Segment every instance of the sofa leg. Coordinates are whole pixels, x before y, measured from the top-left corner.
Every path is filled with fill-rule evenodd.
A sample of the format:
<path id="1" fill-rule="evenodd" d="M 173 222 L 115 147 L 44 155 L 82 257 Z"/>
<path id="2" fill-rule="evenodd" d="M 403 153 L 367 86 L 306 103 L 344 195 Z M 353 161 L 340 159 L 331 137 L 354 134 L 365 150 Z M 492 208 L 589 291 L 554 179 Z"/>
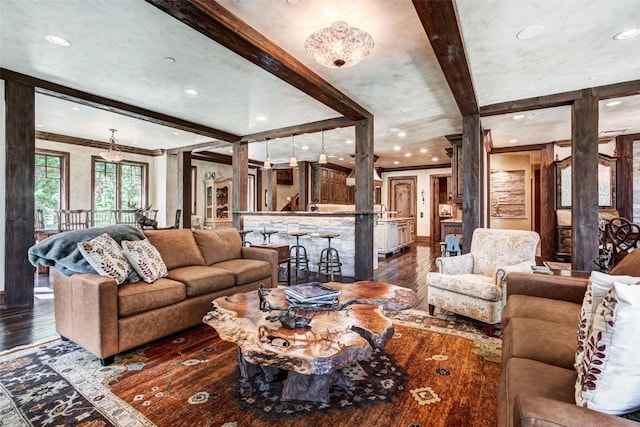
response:
<path id="1" fill-rule="evenodd" d="M 61 337 L 60 335 L 61 341 L 67 342 L 65 341 L 70 341 L 69 339 L 61 335 Z"/>
<path id="2" fill-rule="evenodd" d="M 490 337 L 493 336 L 494 328 L 494 326 L 495 325 L 486 323 L 485 326 L 485 331 L 486 335 Z"/>
<path id="3" fill-rule="evenodd" d="M 101 359 L 100 360 L 102 366 L 107 366 L 113 363 L 114 361 L 114 356 L 109 356 L 109 357 Z"/>
<path id="4" fill-rule="evenodd" d="M 429 313 L 432 317 L 434 314 L 435 306 L 430 304 L 429 303 L 428 308 Z"/>

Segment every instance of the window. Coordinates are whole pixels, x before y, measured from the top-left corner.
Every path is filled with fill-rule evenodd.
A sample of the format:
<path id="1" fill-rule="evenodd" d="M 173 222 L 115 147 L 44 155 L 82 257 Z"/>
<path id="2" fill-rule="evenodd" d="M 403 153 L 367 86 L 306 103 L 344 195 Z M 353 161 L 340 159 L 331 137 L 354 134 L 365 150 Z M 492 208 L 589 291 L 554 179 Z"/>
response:
<path id="1" fill-rule="evenodd" d="M 93 195 L 92 208 L 96 213 L 108 211 L 116 211 L 116 222 L 123 222 L 122 211 L 132 210 L 147 207 L 147 185 L 148 167 L 146 163 L 127 162 L 111 163 L 94 156 L 93 169 Z M 107 216 L 96 215 L 96 218 L 106 218 Z M 95 223 L 94 226 L 107 225 Z"/>
<path id="2" fill-rule="evenodd" d="M 57 229 L 57 218 L 56 211 L 67 208 L 68 204 L 68 169 L 69 157 L 68 153 L 59 152 L 44 150 L 37 150 L 35 156 L 35 174 L 34 197 L 35 210 L 42 210 L 44 223 L 35 228 L 42 226 L 46 229 Z"/>

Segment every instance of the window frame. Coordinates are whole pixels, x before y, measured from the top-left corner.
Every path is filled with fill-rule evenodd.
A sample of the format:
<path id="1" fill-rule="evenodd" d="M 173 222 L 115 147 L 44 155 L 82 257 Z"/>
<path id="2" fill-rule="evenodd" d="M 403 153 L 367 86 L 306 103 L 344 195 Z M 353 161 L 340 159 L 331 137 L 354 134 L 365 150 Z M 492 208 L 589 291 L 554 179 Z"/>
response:
<path id="1" fill-rule="evenodd" d="M 34 163 L 35 161 L 35 156 L 40 155 L 46 156 L 59 157 L 61 166 L 60 175 L 61 179 L 60 190 L 61 191 L 60 198 L 60 205 L 59 209 L 68 209 L 70 205 L 70 153 L 68 152 L 46 149 L 36 147 L 34 154 Z M 34 192 L 35 190 L 35 168 L 38 167 L 34 165 Z M 34 207 L 38 208 L 35 204 L 35 194 L 33 195 L 34 201 Z"/>
<path id="2" fill-rule="evenodd" d="M 141 196 L 142 208 L 149 206 L 149 163 L 127 160 L 123 160 L 116 163 L 116 210 L 128 209 L 121 208 L 122 194 L 121 188 L 122 184 L 122 164 L 127 165 L 140 166 L 142 169 L 141 177 L 143 181 L 141 185 L 142 192 Z M 96 179 L 95 181 L 96 165 L 97 162 L 110 163 L 99 156 L 91 156 L 91 209 L 95 211 L 95 191 Z"/>

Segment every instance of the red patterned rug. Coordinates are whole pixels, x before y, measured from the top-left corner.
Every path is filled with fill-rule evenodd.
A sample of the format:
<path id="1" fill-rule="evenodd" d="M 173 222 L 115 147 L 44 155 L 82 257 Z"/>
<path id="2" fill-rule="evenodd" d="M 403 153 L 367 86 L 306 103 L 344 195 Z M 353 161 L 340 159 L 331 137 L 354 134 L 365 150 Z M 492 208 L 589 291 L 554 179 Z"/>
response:
<path id="1" fill-rule="evenodd" d="M 278 385 L 258 380 L 239 382 L 236 363 L 237 351 L 234 345 L 220 340 L 212 328 L 201 326 L 116 357 L 114 365 L 102 367 L 93 356 L 71 343 L 58 341 L 0 354 L 0 425 L 154 426 L 276 426 L 323 425 L 346 426 L 444 426 L 459 425 L 494 426 L 496 422 L 497 400 L 497 384 L 500 373 L 500 339 L 484 337 L 475 325 L 435 319 L 420 311 L 409 311 L 389 314 L 395 322 L 395 335 L 372 360 L 352 365 L 348 374 L 355 383 L 351 389 L 332 388 L 331 403 L 281 402 L 278 398 Z"/>

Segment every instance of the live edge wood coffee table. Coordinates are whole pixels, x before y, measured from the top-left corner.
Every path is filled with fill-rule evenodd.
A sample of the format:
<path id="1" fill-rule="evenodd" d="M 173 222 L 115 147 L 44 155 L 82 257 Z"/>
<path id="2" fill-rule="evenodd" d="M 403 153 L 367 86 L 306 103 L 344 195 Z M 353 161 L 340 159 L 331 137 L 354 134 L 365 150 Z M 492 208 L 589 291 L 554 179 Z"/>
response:
<path id="1" fill-rule="evenodd" d="M 293 329 L 284 327 L 275 317 L 278 313 L 261 311 L 258 290 L 215 299 L 211 311 L 204 316 L 203 322 L 214 328 L 223 340 L 235 343 L 238 347 L 238 361 L 241 375 L 245 378 L 258 374 L 264 375 L 267 381 L 271 381 L 285 374 L 281 399 L 329 402 L 329 389 L 335 385 L 347 388 L 350 380 L 340 371 L 353 362 L 370 359 L 374 348 L 383 346 L 394 333 L 392 321 L 384 316 L 383 310 L 398 311 L 410 308 L 417 304 L 419 298 L 412 290 L 384 283 L 363 281 L 351 284 L 327 283 L 332 287 L 341 291 L 339 305 L 358 300 L 342 310 L 317 312 L 307 327 Z M 283 289 L 268 289 L 267 299 L 272 306 L 288 307 Z"/>

